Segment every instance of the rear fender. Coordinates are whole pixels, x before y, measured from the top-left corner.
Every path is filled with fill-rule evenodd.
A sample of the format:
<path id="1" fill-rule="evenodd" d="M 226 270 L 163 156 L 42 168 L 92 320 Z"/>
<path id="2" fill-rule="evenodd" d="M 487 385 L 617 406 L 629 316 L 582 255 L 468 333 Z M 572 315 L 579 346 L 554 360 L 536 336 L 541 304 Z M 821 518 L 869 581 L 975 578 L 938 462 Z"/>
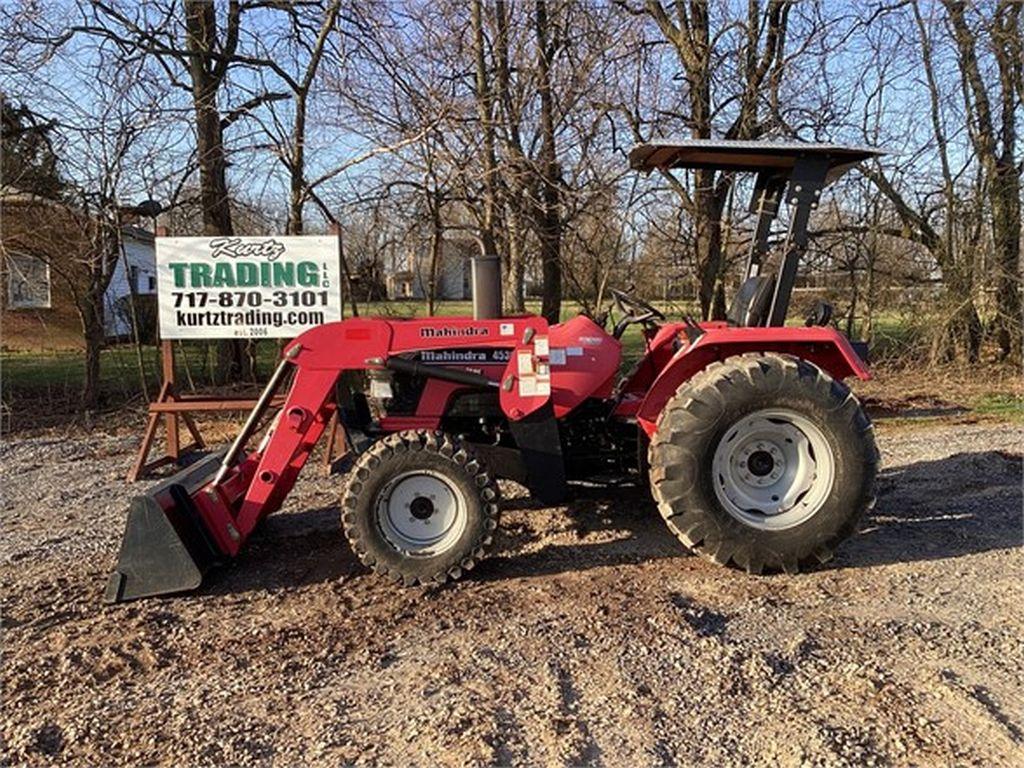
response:
<path id="1" fill-rule="evenodd" d="M 775 352 L 795 356 L 812 362 L 838 381 L 853 376 L 863 380 L 870 379 L 870 373 L 845 336 L 834 329 L 825 327 L 797 327 L 733 328 L 723 326 L 709 328 L 694 344 L 687 344 L 677 351 L 652 384 L 637 412 L 638 423 L 648 436 L 653 436 L 658 419 L 667 402 L 682 385 L 713 362 L 747 352 Z"/>

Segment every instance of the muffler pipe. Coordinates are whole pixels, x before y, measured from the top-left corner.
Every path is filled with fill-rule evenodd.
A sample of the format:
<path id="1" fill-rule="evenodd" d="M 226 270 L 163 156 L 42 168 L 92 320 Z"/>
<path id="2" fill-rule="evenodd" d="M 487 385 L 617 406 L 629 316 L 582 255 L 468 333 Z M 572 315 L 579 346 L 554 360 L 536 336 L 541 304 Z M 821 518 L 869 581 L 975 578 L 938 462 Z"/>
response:
<path id="1" fill-rule="evenodd" d="M 471 261 L 471 276 L 473 311 L 474 320 L 501 318 L 502 311 L 501 302 L 501 265 L 500 258 L 496 255 L 474 255 Z"/>
<path id="2" fill-rule="evenodd" d="M 225 454 L 211 485 L 216 486 L 222 482 L 236 461 L 239 455 L 254 432 L 286 375 L 287 368 L 296 357 L 302 349 L 301 344 L 295 344 L 287 352 L 278 365 L 238 435 Z"/>

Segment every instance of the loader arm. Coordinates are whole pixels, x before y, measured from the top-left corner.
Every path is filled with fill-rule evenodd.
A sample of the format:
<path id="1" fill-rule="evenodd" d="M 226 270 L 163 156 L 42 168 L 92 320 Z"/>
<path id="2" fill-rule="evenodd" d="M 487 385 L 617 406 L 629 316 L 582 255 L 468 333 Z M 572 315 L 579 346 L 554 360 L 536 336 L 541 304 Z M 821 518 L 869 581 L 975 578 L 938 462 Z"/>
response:
<path id="1" fill-rule="evenodd" d="M 267 515 L 279 509 L 284 499 L 291 490 L 301 470 L 336 410 L 333 394 L 339 371 L 308 369 L 296 365 L 292 386 L 280 413 L 259 450 L 228 470 L 223 481 L 210 483 L 196 499 L 205 521 L 225 555 L 235 556 L 254 529 Z"/>

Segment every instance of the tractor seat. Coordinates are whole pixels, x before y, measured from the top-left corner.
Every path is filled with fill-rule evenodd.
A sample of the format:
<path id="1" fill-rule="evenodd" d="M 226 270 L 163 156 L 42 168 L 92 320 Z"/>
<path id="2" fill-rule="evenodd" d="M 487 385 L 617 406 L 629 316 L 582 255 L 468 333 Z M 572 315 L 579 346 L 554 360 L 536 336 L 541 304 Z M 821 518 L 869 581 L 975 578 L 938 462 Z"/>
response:
<path id="1" fill-rule="evenodd" d="M 731 325 L 743 327 L 762 326 L 767 322 L 773 296 L 776 279 L 774 274 L 755 276 L 748 278 L 743 282 L 735 295 L 725 317 Z"/>

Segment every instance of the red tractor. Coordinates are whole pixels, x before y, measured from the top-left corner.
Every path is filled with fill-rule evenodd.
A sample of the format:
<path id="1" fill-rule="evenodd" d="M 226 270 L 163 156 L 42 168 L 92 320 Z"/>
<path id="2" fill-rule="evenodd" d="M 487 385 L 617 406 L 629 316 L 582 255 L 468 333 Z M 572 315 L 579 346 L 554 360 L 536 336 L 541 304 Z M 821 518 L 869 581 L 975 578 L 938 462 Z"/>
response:
<path id="1" fill-rule="evenodd" d="M 807 222 L 825 184 L 878 151 L 829 145 L 691 141 L 640 145 L 629 154 L 634 169 L 713 168 L 756 173 L 753 207 L 757 220 L 743 279 L 724 322 L 668 321 L 658 308 L 634 296 L 613 290 L 620 318 L 611 331 L 585 314 L 552 326 L 538 316 L 485 318 L 439 317 L 405 320 L 355 318 L 314 328 L 291 342 L 259 402 L 231 447 L 196 463 L 132 501 L 118 564 L 105 593 L 109 602 L 193 589 L 211 565 L 234 558 L 263 517 L 279 509 L 332 417 L 337 414 L 355 454 L 341 498 L 341 525 L 361 562 L 386 578 L 409 585 L 443 582 L 472 568 L 491 548 L 501 509 L 498 479 L 518 480 L 543 502 L 558 503 L 574 480 L 646 477 L 667 526 L 688 548 L 721 564 L 732 563 L 754 574 L 827 561 L 872 504 L 877 455 L 870 421 L 842 379 L 869 376 L 861 356 L 843 335 L 828 325 L 830 309 L 820 301 L 804 326 L 784 326 L 799 258 L 807 245 Z M 642 359 L 620 381 L 621 338 L 631 325 L 641 326 L 646 349 Z M 277 390 L 290 375 L 292 381 L 283 406 L 255 450 L 246 449 Z M 789 207 L 788 231 L 774 268 L 768 269 L 770 228 L 783 200 Z M 475 301 L 492 301 L 498 286 L 479 281 Z"/>

